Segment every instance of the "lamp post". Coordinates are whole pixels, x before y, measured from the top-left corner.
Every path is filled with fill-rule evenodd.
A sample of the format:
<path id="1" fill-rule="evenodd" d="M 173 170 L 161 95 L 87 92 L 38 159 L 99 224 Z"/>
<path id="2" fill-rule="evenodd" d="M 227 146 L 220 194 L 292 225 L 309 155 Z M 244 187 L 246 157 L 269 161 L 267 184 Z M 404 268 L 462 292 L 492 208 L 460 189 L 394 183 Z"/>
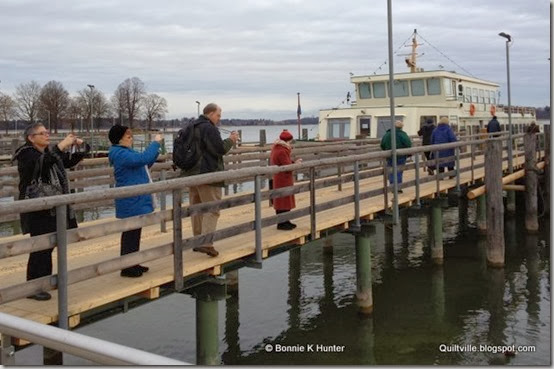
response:
<path id="1" fill-rule="evenodd" d="M 51 131 L 51 124 L 50 111 L 46 109 L 48 116 L 48 131 Z"/>
<path id="2" fill-rule="evenodd" d="M 506 39 L 506 55 L 507 77 L 507 82 L 508 104 L 508 127 L 509 131 L 508 154 L 508 167 L 509 173 L 513 173 L 512 148 L 512 130 L 511 107 L 511 98 L 510 79 L 510 75 L 509 52 L 509 46 L 512 40 L 510 35 L 502 32 L 498 35 Z"/>
<path id="3" fill-rule="evenodd" d="M 197 107 L 197 117 L 199 117 L 200 113 L 199 114 L 200 108 L 200 102 L 198 101 L 196 101 Z"/>
<path id="4" fill-rule="evenodd" d="M 93 91 L 95 87 L 94 85 L 90 84 L 86 85 L 89 87 L 91 91 L 90 102 L 90 139 L 91 153 L 92 157 L 94 157 L 93 146 Z"/>

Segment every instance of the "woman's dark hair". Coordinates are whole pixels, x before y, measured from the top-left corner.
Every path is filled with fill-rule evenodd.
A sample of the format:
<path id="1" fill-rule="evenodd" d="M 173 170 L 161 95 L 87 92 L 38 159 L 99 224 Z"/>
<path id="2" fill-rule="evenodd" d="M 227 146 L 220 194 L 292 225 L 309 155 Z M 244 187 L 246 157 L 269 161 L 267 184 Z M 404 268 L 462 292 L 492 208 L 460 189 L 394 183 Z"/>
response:
<path id="1" fill-rule="evenodd" d="M 43 127 L 45 126 L 41 123 L 32 123 L 26 127 L 23 134 L 24 136 L 25 141 L 27 144 L 31 144 L 32 143 L 29 139 L 28 136 L 34 134 L 39 127 Z"/>

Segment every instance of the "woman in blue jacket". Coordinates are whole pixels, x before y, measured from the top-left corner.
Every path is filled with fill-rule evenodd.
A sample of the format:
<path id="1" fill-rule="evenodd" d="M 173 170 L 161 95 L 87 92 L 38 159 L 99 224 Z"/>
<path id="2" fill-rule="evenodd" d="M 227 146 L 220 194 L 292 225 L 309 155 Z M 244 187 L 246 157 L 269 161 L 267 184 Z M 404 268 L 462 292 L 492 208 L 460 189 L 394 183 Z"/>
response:
<path id="1" fill-rule="evenodd" d="M 151 166 L 156 160 L 159 154 L 160 144 L 162 140 L 162 136 L 158 134 L 144 152 L 140 153 L 132 149 L 133 138 L 131 130 L 128 127 L 120 125 L 114 125 L 109 132 L 109 139 L 112 144 L 109 151 L 109 162 L 114 168 L 114 172 L 116 187 L 128 186 L 149 183 L 150 179 L 147 166 Z M 126 218 L 151 213 L 154 209 L 152 195 L 146 194 L 124 198 L 119 198 L 115 200 L 116 213 L 116 218 Z M 121 255 L 139 251 L 141 232 L 141 228 L 124 232 L 121 234 Z M 143 273 L 148 271 L 150 268 L 139 265 L 123 269 L 120 274 L 125 277 L 140 277 Z"/>
<path id="2" fill-rule="evenodd" d="M 449 124 L 448 118 L 442 117 L 439 122 L 438 126 L 433 132 L 431 136 L 431 145 L 449 143 L 457 141 L 457 138 Z M 444 172 L 446 166 L 450 172 L 451 171 L 454 170 L 454 158 L 452 161 L 444 162 L 439 163 L 439 171 L 440 173 Z M 452 157 L 455 155 L 455 151 L 453 148 L 451 149 L 438 150 L 438 155 L 439 159 L 441 158 Z M 433 156 L 435 153 L 433 151 Z"/>

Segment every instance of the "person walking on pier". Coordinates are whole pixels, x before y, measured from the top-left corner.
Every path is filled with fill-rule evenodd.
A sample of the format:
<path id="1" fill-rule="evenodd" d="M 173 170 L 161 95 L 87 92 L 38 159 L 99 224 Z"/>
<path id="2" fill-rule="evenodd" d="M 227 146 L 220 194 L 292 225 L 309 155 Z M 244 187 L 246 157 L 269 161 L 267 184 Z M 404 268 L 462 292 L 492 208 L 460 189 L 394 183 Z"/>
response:
<path id="1" fill-rule="evenodd" d="M 487 133 L 491 133 L 500 132 L 501 130 L 500 124 L 496 116 L 492 116 L 494 117 L 488 122 L 486 129 L 487 129 Z"/>
<path id="2" fill-rule="evenodd" d="M 131 130 L 127 126 L 115 125 L 110 129 L 108 136 L 111 143 L 108 156 L 110 164 L 114 169 L 116 187 L 130 186 L 149 183 L 151 179 L 149 174 L 148 167 L 154 164 L 159 154 L 162 138 L 160 134 L 155 135 L 154 139 L 144 152 L 140 153 L 132 149 L 133 137 Z M 149 194 L 115 199 L 116 217 L 120 219 L 151 213 L 154 209 L 153 195 Z M 121 239 L 120 256 L 139 251 L 142 228 L 122 232 Z M 140 265 L 121 269 L 120 276 L 135 278 L 140 276 L 150 268 Z"/>
<path id="3" fill-rule="evenodd" d="M 291 156 L 293 135 L 287 130 L 283 130 L 278 139 L 273 144 L 270 155 L 270 164 L 280 166 L 303 162 L 300 158 L 295 161 L 292 160 Z M 289 195 L 273 199 L 273 206 L 277 214 L 288 212 L 295 207 L 295 199 L 294 194 Z M 294 180 L 292 171 L 287 171 L 274 174 L 273 177 L 273 188 L 276 189 L 284 187 L 293 186 Z M 296 225 L 287 220 L 288 221 L 277 223 L 277 229 L 284 230 L 291 230 L 297 227 Z"/>
<path id="4" fill-rule="evenodd" d="M 409 148 L 413 145 L 408 135 L 402 130 L 403 126 L 403 122 L 399 120 L 395 122 L 396 142 L 396 149 Z M 382 139 L 380 145 L 382 150 L 392 150 L 392 141 L 391 128 L 385 134 Z M 407 155 L 397 155 L 397 165 L 400 166 L 404 165 L 406 163 Z M 399 169 L 397 171 L 397 183 L 400 185 L 403 181 L 403 170 Z M 392 185 L 394 182 L 394 175 L 392 169 L 390 169 L 389 178 L 389 183 Z M 392 157 L 387 158 L 387 163 L 388 167 L 392 168 L 393 164 Z M 401 193 L 403 192 L 400 188 L 397 192 Z"/>
<path id="5" fill-rule="evenodd" d="M 25 144 L 17 149 L 11 161 L 17 160 L 18 171 L 20 180 L 19 185 L 19 200 L 35 197 L 28 195 L 32 184 L 39 180 L 44 184 L 50 184 L 61 194 L 69 194 L 69 186 L 65 168 L 70 168 L 78 164 L 90 150 L 90 146 L 74 135 L 70 133 L 56 145 L 50 146 L 50 133 L 42 123 L 35 123 L 28 126 L 24 132 Z M 56 232 L 56 208 L 47 210 L 43 210 L 21 214 L 21 226 L 23 234 L 30 233 L 30 237 L 53 232 Z M 27 265 L 26 279 L 30 280 L 50 275 L 52 274 L 52 254 L 53 248 L 30 253 Z M 67 229 L 77 228 L 77 223 L 74 212 L 68 205 L 67 210 Z M 51 295 L 44 291 L 28 297 L 37 300 L 42 301 L 51 299 Z M 74 145 L 80 145 L 82 149 L 74 153 L 66 152 Z"/>
<path id="6" fill-rule="evenodd" d="M 210 103 L 204 107 L 203 113 L 194 123 L 194 130 L 199 139 L 198 146 L 200 153 L 198 162 L 190 170 L 181 170 L 181 176 L 190 176 L 200 174 L 216 172 L 224 170 L 223 155 L 230 151 L 238 139 L 238 133 L 234 131 L 230 133 L 229 137 L 223 140 L 217 127 L 221 119 L 222 109 L 216 103 Z M 189 187 L 189 204 L 193 205 L 212 201 L 221 200 L 224 182 L 194 186 Z M 208 234 L 214 232 L 217 226 L 217 222 L 220 214 L 219 210 L 212 210 L 209 212 L 191 216 L 192 227 L 194 236 Z M 193 251 L 204 253 L 212 257 L 216 257 L 220 254 L 213 246 L 213 242 L 209 242 L 201 246 L 194 247 Z"/>
<path id="7" fill-rule="evenodd" d="M 442 117 L 439 122 L 438 126 L 433 132 L 431 139 L 432 145 L 449 143 L 457 141 L 457 138 L 449 124 L 449 121 L 447 117 Z M 449 171 L 454 171 L 454 157 L 452 160 L 447 162 L 443 162 L 439 163 L 438 167 L 439 173 L 443 173 L 447 167 Z M 452 157 L 456 154 L 454 148 L 449 149 L 438 150 L 438 155 L 439 159 L 443 158 Z"/>
<path id="8" fill-rule="evenodd" d="M 432 119 L 428 118 L 425 123 L 420 129 L 417 133 L 422 139 L 422 146 L 431 145 L 431 138 L 432 134 L 436 127 Z M 425 151 L 424 154 L 425 155 L 429 176 L 434 174 L 433 166 L 430 162 L 431 158 L 431 151 Z"/>

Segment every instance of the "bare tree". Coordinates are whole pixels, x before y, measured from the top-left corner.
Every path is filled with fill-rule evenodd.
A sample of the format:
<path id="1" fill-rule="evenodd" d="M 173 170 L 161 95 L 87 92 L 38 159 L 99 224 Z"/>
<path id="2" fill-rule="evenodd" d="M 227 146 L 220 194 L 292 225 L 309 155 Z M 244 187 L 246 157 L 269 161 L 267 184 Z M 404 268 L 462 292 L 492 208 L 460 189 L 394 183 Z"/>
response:
<path id="1" fill-rule="evenodd" d="M 152 121 L 159 119 L 163 119 L 168 111 L 167 107 L 167 103 L 166 99 L 156 94 L 150 94 L 145 97 L 144 102 L 144 116 L 148 123 L 148 130 L 152 130 Z"/>
<path id="2" fill-rule="evenodd" d="M 16 104 L 14 100 L 8 95 L 2 94 L 0 92 L 0 119 L 4 121 L 5 123 L 6 134 L 10 133 L 9 132 L 9 121 L 16 116 Z"/>
<path id="3" fill-rule="evenodd" d="M 29 122 L 30 123 L 34 123 L 36 119 L 39 110 L 40 102 L 40 95 L 41 87 L 36 81 L 32 81 L 28 83 L 22 83 L 16 87 L 15 96 L 16 105 L 18 110 L 18 114 L 21 119 Z"/>
<path id="4" fill-rule="evenodd" d="M 67 111 L 67 115 L 70 121 L 71 129 L 71 131 L 74 131 L 78 120 L 81 119 L 82 122 L 82 120 L 84 115 L 81 104 L 80 105 L 79 97 L 70 97 L 70 100 L 69 105 Z M 81 125 L 81 129 L 82 131 L 82 127 Z"/>
<path id="5" fill-rule="evenodd" d="M 49 122 L 49 129 L 57 133 L 59 124 L 61 126 L 60 121 L 65 115 L 70 102 L 69 98 L 69 94 L 61 82 L 55 81 L 50 81 L 45 84 L 41 90 L 40 97 L 40 105 L 39 114 L 43 120 Z"/>
<path id="6" fill-rule="evenodd" d="M 90 132 L 91 112 L 93 119 L 98 118 L 106 116 L 109 112 L 110 106 L 103 92 L 97 89 L 92 89 L 85 88 L 85 89 L 78 91 L 78 95 L 76 98 L 77 103 L 79 107 L 83 117 L 85 117 L 87 130 Z M 92 105 L 92 112 L 91 109 L 91 103 Z M 98 124 L 96 127 L 98 128 Z"/>
<path id="7" fill-rule="evenodd" d="M 129 127 L 132 128 L 134 123 L 135 118 L 139 116 L 143 101 L 146 92 L 144 84 L 138 77 L 134 77 L 127 79 L 121 83 L 114 94 L 122 98 L 124 102 L 129 124 Z"/>
<path id="8" fill-rule="evenodd" d="M 125 105 L 125 100 L 122 92 L 120 89 L 116 89 L 116 90 L 110 100 L 111 100 L 111 106 L 114 113 L 118 116 L 119 124 L 123 126 L 123 120 L 125 116 L 126 118 L 125 110 L 126 112 Z"/>

